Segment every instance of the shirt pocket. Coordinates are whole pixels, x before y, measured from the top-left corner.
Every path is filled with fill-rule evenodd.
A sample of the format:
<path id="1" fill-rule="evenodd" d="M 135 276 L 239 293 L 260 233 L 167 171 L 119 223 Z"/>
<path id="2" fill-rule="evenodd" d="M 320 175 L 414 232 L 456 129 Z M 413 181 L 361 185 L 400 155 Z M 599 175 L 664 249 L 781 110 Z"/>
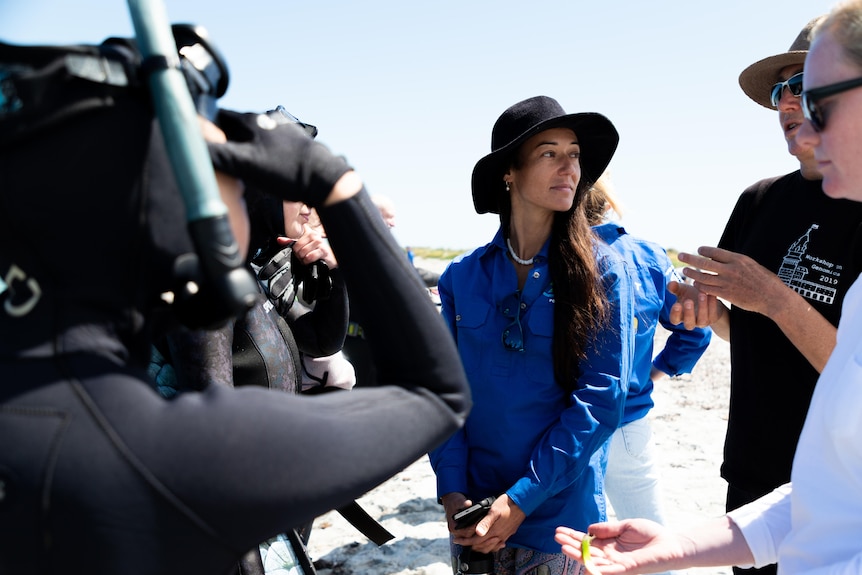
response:
<path id="1" fill-rule="evenodd" d="M 526 356 L 526 367 L 527 377 L 532 381 L 554 383 L 552 347 L 553 333 L 553 304 L 543 298 L 533 303 L 532 308 L 526 318 L 522 318 L 522 325 L 527 334 L 525 338 Z"/>
<path id="2" fill-rule="evenodd" d="M 490 344 L 488 326 L 493 308 L 484 300 L 478 297 L 462 297 L 456 299 L 454 320 L 456 332 L 457 343 L 462 362 L 467 373 L 476 372 L 483 360 L 483 350 Z"/>

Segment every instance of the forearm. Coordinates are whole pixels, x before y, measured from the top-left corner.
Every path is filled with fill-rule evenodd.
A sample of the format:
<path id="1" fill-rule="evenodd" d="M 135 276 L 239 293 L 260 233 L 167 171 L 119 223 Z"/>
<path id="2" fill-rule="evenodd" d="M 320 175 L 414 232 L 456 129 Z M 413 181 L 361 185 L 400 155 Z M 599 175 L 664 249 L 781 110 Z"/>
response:
<path id="1" fill-rule="evenodd" d="M 836 343 L 837 329 L 799 294 L 791 289 L 786 287 L 784 295 L 781 299 L 774 299 L 767 311 L 767 316 L 775 322 L 785 335 L 817 371 L 821 372 L 829 358 Z"/>
<path id="2" fill-rule="evenodd" d="M 684 535 L 679 535 L 683 556 L 679 562 L 670 567 L 674 568 L 704 567 L 730 565 L 751 565 L 755 561 L 751 550 L 737 525 L 728 516 L 722 516 L 711 521 L 687 530 Z"/>
<path id="3" fill-rule="evenodd" d="M 729 310 L 725 304 L 721 301 L 719 301 L 715 304 L 722 307 L 718 319 L 709 326 L 715 335 L 728 342 L 730 341 L 730 315 Z"/>

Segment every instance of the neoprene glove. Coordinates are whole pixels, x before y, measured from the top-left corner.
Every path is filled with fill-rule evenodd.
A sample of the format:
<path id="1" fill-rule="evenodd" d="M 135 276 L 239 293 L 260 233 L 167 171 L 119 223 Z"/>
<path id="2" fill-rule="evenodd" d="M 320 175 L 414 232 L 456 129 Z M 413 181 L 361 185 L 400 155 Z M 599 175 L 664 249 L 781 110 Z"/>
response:
<path id="1" fill-rule="evenodd" d="M 275 196 L 288 201 L 301 201 L 312 207 L 321 206 L 341 176 L 352 169 L 343 157 L 334 155 L 327 147 L 311 139 L 307 133 L 295 124 L 277 122 L 266 114 L 242 113 L 220 109 L 216 123 L 226 133 L 228 143 L 208 143 L 210 154 L 215 168 Z"/>

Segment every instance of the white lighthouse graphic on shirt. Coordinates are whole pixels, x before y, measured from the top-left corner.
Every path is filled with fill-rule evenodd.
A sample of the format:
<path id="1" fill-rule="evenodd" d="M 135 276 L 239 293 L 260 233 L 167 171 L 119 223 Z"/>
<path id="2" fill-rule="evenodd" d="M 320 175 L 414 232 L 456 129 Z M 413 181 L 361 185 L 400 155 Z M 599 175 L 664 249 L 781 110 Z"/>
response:
<path id="1" fill-rule="evenodd" d="M 804 297 L 808 299 L 829 304 L 834 302 L 836 290 L 841 274 L 841 266 L 807 254 L 811 234 L 819 228 L 819 224 L 812 224 L 808 229 L 788 250 L 778 271 L 778 276 L 784 283 Z"/>

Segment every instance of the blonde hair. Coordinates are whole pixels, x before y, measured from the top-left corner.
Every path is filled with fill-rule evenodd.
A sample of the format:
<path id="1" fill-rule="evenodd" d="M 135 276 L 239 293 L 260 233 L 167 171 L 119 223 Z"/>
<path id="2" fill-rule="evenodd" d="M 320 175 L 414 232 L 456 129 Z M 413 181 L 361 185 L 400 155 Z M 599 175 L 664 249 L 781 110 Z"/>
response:
<path id="1" fill-rule="evenodd" d="M 616 195 L 614 186 L 610 179 L 610 171 L 605 171 L 602 175 L 587 192 L 584 201 L 584 206 L 588 221 L 591 226 L 598 225 L 610 219 L 612 213 L 616 214 L 617 218 L 622 218 L 622 209 L 621 204 Z"/>
<path id="2" fill-rule="evenodd" d="M 814 29 L 812 35 L 812 41 L 823 32 L 828 32 L 842 48 L 848 61 L 862 69 L 862 0 L 848 0 L 838 4 L 832 10 Z"/>

